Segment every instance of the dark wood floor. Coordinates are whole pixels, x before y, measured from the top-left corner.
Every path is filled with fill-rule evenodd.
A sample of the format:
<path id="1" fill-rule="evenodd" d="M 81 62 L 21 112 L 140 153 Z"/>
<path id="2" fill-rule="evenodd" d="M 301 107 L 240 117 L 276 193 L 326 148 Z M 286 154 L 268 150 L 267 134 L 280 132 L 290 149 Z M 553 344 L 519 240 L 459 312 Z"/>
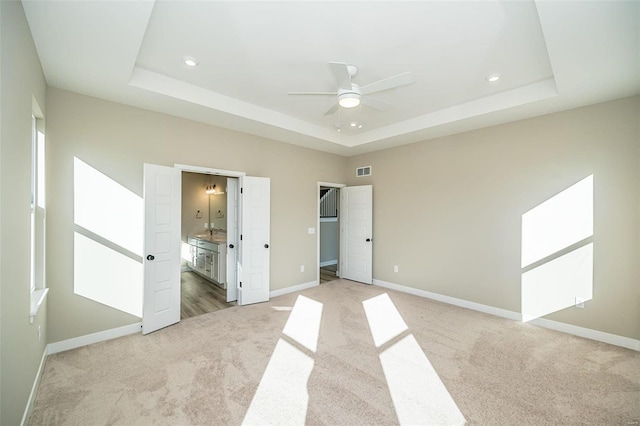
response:
<path id="1" fill-rule="evenodd" d="M 192 317 L 203 314 L 212 312 L 236 305 L 236 302 L 226 303 L 226 291 L 213 283 L 204 279 L 194 272 L 182 272 L 181 277 L 181 319 Z"/>
<path id="2" fill-rule="evenodd" d="M 338 279 L 337 275 L 336 274 L 337 269 L 337 265 L 329 265 L 320 268 L 320 284 L 327 282 L 333 281 Z"/>

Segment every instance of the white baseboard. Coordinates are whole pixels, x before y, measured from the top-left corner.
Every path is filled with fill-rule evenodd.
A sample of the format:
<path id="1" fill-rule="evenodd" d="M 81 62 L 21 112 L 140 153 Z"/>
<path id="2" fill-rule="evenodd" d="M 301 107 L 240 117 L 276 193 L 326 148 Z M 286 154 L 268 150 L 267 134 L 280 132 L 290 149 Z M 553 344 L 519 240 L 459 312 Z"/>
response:
<path id="1" fill-rule="evenodd" d="M 516 312 L 468 301 L 427 291 L 392 283 L 386 282 L 381 280 L 373 279 L 373 284 L 390 289 L 399 291 L 457 306 L 493 315 L 518 321 L 521 321 L 521 314 Z"/>
<path id="2" fill-rule="evenodd" d="M 282 289 L 276 290 L 270 292 L 270 298 L 271 298 L 298 291 L 308 289 L 319 285 L 318 281 L 312 281 L 302 284 L 296 285 Z"/>
<path id="3" fill-rule="evenodd" d="M 542 318 L 538 318 L 528 322 L 531 324 L 577 336 L 606 343 L 613 345 L 622 347 L 633 350 L 640 351 L 640 340 L 630 338 L 613 334 L 563 323 Z"/>
<path id="4" fill-rule="evenodd" d="M 45 348 L 37 372 L 25 409 L 20 425 L 24 426 L 29 418 L 33 409 L 33 404 L 35 400 L 38 387 L 41 379 L 46 358 L 48 354 L 47 346 Z"/>
<path id="5" fill-rule="evenodd" d="M 320 267 L 323 267 L 333 265 L 337 265 L 338 261 L 337 259 L 333 259 L 335 260 L 331 260 L 320 262 Z"/>
<path id="6" fill-rule="evenodd" d="M 373 284 L 386 288 L 434 300 L 453 305 L 513 320 L 518 321 L 522 321 L 522 315 L 519 313 L 452 297 L 417 289 L 410 287 L 374 279 Z M 634 350 L 640 351 L 640 340 L 612 334 L 596 330 L 581 327 L 541 318 L 539 318 L 528 322 L 534 325 L 601 342 Z"/>
<path id="7" fill-rule="evenodd" d="M 136 323 L 116 328 L 78 337 L 50 344 L 47 347 L 47 354 L 53 354 L 104 341 L 124 336 L 141 332 L 142 322 Z"/>

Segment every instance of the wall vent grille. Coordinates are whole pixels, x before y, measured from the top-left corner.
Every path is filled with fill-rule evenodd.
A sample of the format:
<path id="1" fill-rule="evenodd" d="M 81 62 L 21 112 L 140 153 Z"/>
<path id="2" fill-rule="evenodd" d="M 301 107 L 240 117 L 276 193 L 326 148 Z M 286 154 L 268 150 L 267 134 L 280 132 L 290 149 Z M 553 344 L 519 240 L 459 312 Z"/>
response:
<path id="1" fill-rule="evenodd" d="M 356 168 L 356 177 L 360 177 L 371 176 L 372 172 L 372 170 L 371 166 L 362 166 L 364 167 L 360 167 Z"/>

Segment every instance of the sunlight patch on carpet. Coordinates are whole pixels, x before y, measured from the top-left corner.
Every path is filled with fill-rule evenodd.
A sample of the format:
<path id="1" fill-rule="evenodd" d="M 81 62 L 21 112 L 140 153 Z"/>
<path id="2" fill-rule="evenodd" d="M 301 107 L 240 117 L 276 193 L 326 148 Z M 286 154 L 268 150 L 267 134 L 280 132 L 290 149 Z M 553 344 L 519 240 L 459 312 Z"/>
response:
<path id="1" fill-rule="evenodd" d="M 387 294 L 385 293 L 362 302 L 364 307 L 368 323 L 369 323 L 375 346 L 379 347 L 393 338 L 408 330 L 408 327 Z"/>
<path id="2" fill-rule="evenodd" d="M 309 398 L 307 386 L 314 364 L 314 359 L 281 337 L 278 341 L 243 421 L 242 425 L 261 425 L 270 424 L 279 425 L 304 424 L 306 419 Z M 315 353 L 319 334 L 323 304 L 306 297 L 299 295 L 293 307 L 283 330 L 283 334 L 305 348 Z"/>
<path id="3" fill-rule="evenodd" d="M 317 343 L 319 335 L 323 304 L 308 298 L 304 296 L 300 295 L 297 299 L 286 324 L 283 330 L 284 334 L 311 351 L 315 352 L 317 348 Z"/>
<path id="4" fill-rule="evenodd" d="M 467 422 L 433 367 L 412 334 L 409 334 L 383 351 L 379 356 L 400 425 L 428 424 L 433 425 L 461 425 Z M 386 293 L 362 302 L 376 348 L 381 346 L 408 329 L 401 315 Z"/>

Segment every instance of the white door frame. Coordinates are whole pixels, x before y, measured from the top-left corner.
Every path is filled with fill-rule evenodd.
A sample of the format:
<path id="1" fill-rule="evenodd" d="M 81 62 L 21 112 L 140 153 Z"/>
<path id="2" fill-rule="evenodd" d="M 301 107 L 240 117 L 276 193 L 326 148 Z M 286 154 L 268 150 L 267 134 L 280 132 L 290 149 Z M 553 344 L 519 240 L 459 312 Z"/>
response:
<path id="1" fill-rule="evenodd" d="M 319 285 L 320 283 L 320 199 L 319 195 L 321 187 L 336 188 L 343 188 L 347 186 L 346 184 L 338 183 L 322 182 L 318 182 L 316 194 L 317 204 L 317 215 L 316 213 L 317 221 L 316 229 L 317 239 L 317 264 L 316 273 L 317 275 L 316 280 Z M 340 250 L 341 245 L 340 241 L 342 237 L 341 232 L 339 232 L 339 260 L 341 255 Z M 339 262 L 338 264 L 338 271 L 339 269 Z"/>
<path id="2" fill-rule="evenodd" d="M 237 177 L 246 176 L 246 172 L 225 170 L 206 167 L 186 165 L 182 164 L 174 164 L 174 168 L 180 169 L 182 171 L 195 173 L 210 174 L 220 176 L 233 177 Z"/>

